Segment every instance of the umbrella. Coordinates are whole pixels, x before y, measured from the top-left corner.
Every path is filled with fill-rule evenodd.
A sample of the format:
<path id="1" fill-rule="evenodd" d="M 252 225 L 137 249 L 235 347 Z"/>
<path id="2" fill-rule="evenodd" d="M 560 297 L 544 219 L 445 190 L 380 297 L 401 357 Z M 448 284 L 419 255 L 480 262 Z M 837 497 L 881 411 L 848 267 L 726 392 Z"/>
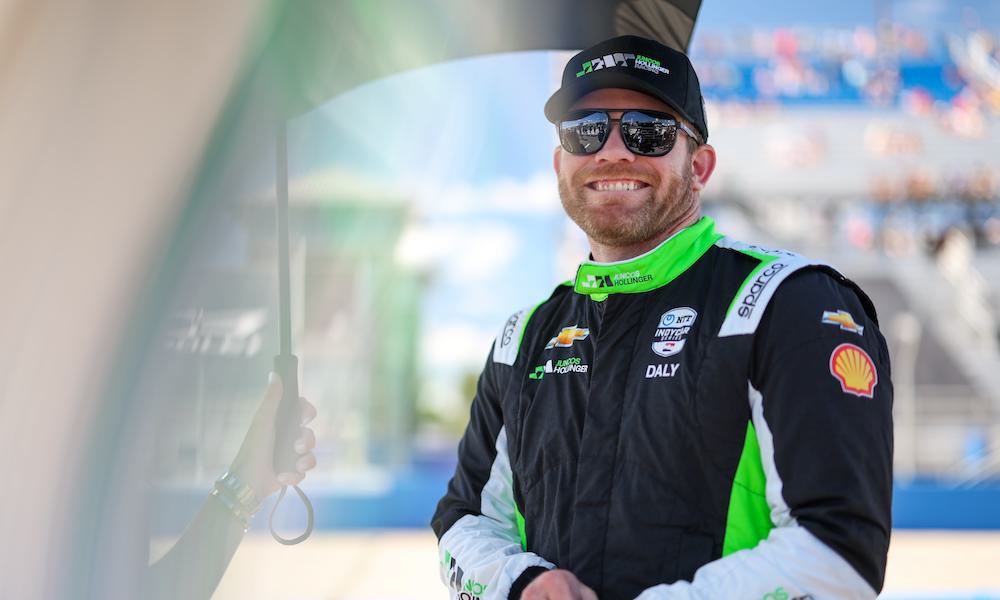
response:
<path id="1" fill-rule="evenodd" d="M 303 0 L 289 5 L 262 60 L 280 68 L 276 81 L 282 84 L 285 115 L 295 116 L 367 81 L 428 64 L 475 55 L 530 50 L 563 50 L 580 49 L 607 38 L 630 33 L 652 38 L 682 51 L 687 49 L 701 0 L 484 0 L 472 3 L 461 0 L 425 0 L 419 3 L 408 0 Z"/>
<path id="2" fill-rule="evenodd" d="M 353 86 L 419 65 L 491 52 L 585 47 L 598 39 L 620 33 L 641 33 L 679 47 L 685 46 L 698 9 L 697 2 L 636 0 L 459 1 L 314 0 L 205 3 L 188 0 L 144 4 L 140 10 L 126 0 L 42 2 L 14 0 L 1 17 L 10 37 L 0 78 L 4 110 L 0 112 L 0 175 L 3 235 L 0 272 L 6 285 L 0 330 L 5 338 L 1 449 L 18 479 L 18 493 L 6 495 L 0 523 L 9 544 L 0 547 L 0 575 L 7 597 L 134 598 L 135 579 L 145 577 L 149 541 L 144 534 L 151 505 L 147 488 L 151 432 L 161 407 L 157 349 L 170 309 L 185 305 L 184 267 L 199 260 L 205 248 L 196 242 L 226 198 L 246 200 L 261 184 L 252 178 L 285 122 Z"/>
<path id="3" fill-rule="evenodd" d="M 300 0 L 287 4 L 269 44 L 249 78 L 251 88 L 279 85 L 277 101 L 276 179 L 279 258 L 279 312 L 280 352 L 275 358 L 275 368 L 285 385 L 280 409 L 274 460 L 275 472 L 294 471 L 295 455 L 289 452 L 298 433 L 297 410 L 297 359 L 292 352 L 290 326 L 287 209 L 288 198 L 286 121 L 360 84 L 412 68 L 462 57 L 514 51 L 580 49 L 612 36 L 632 34 L 655 39 L 680 51 L 686 51 L 702 0 L 481 0 L 475 3 L 462 0 L 331 0 Z M 295 487 L 307 508 L 308 524 L 305 532 L 293 540 L 283 540 L 272 530 L 272 534 L 280 543 L 295 544 L 307 538 L 312 528 L 312 508 L 304 492 Z"/>

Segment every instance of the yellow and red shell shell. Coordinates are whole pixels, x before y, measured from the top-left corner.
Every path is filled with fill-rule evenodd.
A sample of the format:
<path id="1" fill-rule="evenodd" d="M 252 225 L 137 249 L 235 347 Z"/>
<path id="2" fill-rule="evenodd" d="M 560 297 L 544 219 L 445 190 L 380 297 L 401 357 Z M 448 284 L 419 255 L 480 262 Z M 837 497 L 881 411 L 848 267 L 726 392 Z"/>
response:
<path id="1" fill-rule="evenodd" d="M 830 356 L 830 372 L 840 383 L 843 392 L 857 395 L 872 398 L 878 379 L 877 371 L 871 358 L 862 348 L 850 343 L 844 343 L 836 347 Z"/>

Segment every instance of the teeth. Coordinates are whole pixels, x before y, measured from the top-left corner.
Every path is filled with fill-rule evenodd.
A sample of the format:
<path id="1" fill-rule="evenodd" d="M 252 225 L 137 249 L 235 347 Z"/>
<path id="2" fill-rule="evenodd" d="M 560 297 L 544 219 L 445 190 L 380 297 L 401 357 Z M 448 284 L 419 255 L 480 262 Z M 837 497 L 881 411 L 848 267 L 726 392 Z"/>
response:
<path id="1" fill-rule="evenodd" d="M 614 192 L 627 191 L 631 191 L 639 189 L 641 185 L 640 182 L 628 180 L 629 181 L 620 181 L 598 181 L 593 184 L 595 190 L 600 191 L 610 191 Z"/>

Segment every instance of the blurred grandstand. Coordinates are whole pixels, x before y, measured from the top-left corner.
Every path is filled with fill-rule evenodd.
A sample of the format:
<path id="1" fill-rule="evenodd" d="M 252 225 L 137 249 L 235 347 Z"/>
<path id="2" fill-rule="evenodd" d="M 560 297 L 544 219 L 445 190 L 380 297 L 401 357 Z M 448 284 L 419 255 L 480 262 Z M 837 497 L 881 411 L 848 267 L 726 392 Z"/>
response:
<path id="1" fill-rule="evenodd" d="M 726 230 L 830 261 L 861 284 L 875 299 L 893 355 L 897 429 L 896 470 L 900 483 L 927 477 L 965 488 L 1000 475 L 1000 327 L 1000 197 L 997 192 L 1000 157 L 1000 46 L 991 32 L 931 33 L 885 22 L 877 28 L 744 30 L 703 32 L 696 36 L 692 57 L 704 85 L 714 145 L 720 150 L 720 166 L 705 201 Z"/>

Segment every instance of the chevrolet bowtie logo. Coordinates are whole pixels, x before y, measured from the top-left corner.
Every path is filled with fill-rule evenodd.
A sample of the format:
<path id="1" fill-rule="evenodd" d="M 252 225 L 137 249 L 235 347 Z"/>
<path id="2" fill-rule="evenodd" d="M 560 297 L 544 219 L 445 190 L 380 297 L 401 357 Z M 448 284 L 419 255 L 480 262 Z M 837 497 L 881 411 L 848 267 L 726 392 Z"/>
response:
<path id="1" fill-rule="evenodd" d="M 864 327 L 857 324 L 850 313 L 842 310 L 834 311 L 824 311 L 822 318 L 822 323 L 837 325 L 843 330 L 853 332 L 860 335 L 863 334 Z"/>
<path id="2" fill-rule="evenodd" d="M 550 349 L 556 347 L 570 347 L 575 340 L 581 340 L 586 339 L 589 335 L 589 329 L 585 328 L 580 328 L 576 325 L 563 328 L 558 334 L 549 341 L 545 348 Z"/>

